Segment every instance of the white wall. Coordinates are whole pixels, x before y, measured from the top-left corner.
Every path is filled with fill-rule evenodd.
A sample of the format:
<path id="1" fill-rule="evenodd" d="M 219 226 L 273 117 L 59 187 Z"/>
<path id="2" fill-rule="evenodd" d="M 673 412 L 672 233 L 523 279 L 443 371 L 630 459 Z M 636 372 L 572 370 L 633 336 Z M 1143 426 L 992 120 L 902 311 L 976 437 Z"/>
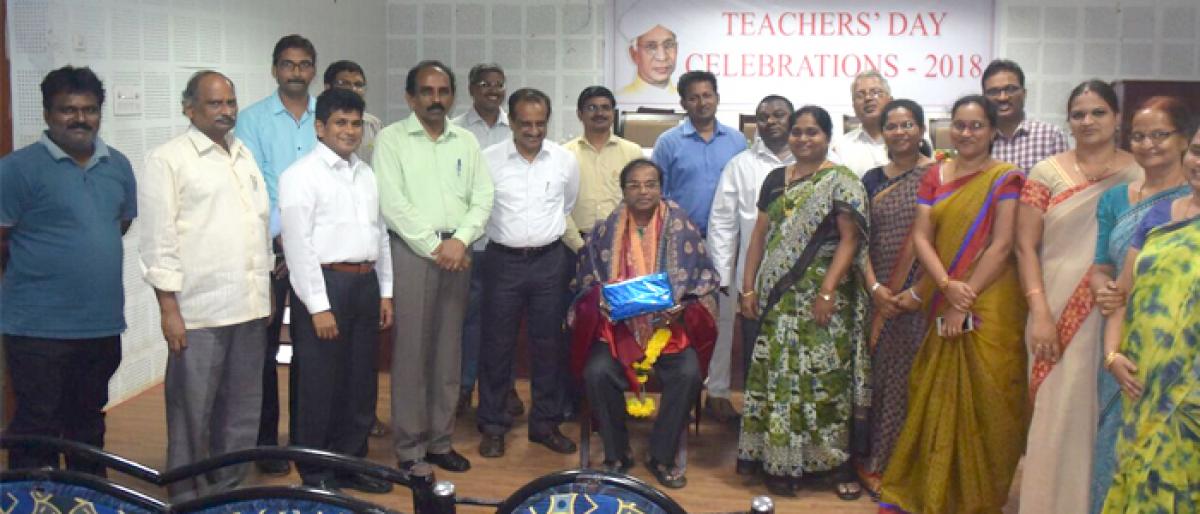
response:
<path id="1" fill-rule="evenodd" d="M 271 46 L 281 35 L 298 32 L 315 41 L 321 68 L 336 59 L 351 58 L 366 67 L 370 84 L 368 107 L 389 123 L 409 114 L 402 94 L 406 69 L 425 57 L 441 59 L 454 69 L 460 81 L 456 114 L 470 106 L 465 77 L 471 65 L 492 60 L 507 69 L 509 91 L 525 85 L 543 89 L 555 102 L 550 137 L 560 141 L 580 132 L 573 108 L 578 91 L 591 84 L 603 84 L 604 29 L 608 14 L 605 0 L 388 0 L 297 0 L 8 0 L 16 143 L 19 147 L 36 139 L 43 126 L 37 85 L 46 71 L 68 63 L 93 66 L 105 81 L 111 95 L 117 85 L 133 87 L 143 95 L 142 114 L 117 118 L 107 106 L 101 135 L 111 144 L 127 154 L 139 169 L 144 153 L 187 126 L 179 112 L 178 97 L 188 76 L 197 69 L 211 67 L 232 76 L 244 106 L 269 93 L 275 87 L 269 73 Z M 1028 110 L 1033 117 L 1064 125 L 1065 97 L 1075 84 L 1090 77 L 1200 80 L 1200 7 L 1192 0 L 996 0 L 996 55 L 1018 60 L 1027 72 Z M 125 276 L 129 330 L 125 336 L 124 361 L 111 387 L 116 402 L 160 380 L 166 360 L 153 295 L 140 279 L 132 237 L 127 237 Z M 723 119 L 736 123 L 736 113 L 722 113 Z"/>
<path id="2" fill-rule="evenodd" d="M 386 10 L 384 0 L 44 0 L 7 0 L 13 82 L 14 145 L 19 147 L 35 141 L 44 128 L 39 83 L 47 71 L 68 64 L 90 66 L 104 81 L 108 97 L 103 114 L 101 135 L 107 143 L 126 154 L 140 174 L 145 153 L 186 128 L 188 122 L 180 112 L 180 95 L 189 76 L 199 69 L 210 68 L 224 72 L 234 81 L 241 106 L 247 106 L 273 91 L 276 85 L 270 74 L 272 49 L 279 36 L 298 32 L 312 40 L 318 52 L 318 75 L 312 90 L 319 93 L 324 65 L 348 57 L 366 68 L 369 83 L 368 106 L 382 106 L 386 91 L 384 35 Z M 141 278 L 136 251 L 137 222 L 125 238 L 124 278 L 128 329 L 123 337 L 123 361 L 110 386 L 112 403 L 121 401 L 160 381 L 165 370 L 166 352 L 159 326 L 158 309 L 151 290 Z M 128 116 L 113 115 L 115 90 L 122 85 L 142 95 L 141 113 Z"/>

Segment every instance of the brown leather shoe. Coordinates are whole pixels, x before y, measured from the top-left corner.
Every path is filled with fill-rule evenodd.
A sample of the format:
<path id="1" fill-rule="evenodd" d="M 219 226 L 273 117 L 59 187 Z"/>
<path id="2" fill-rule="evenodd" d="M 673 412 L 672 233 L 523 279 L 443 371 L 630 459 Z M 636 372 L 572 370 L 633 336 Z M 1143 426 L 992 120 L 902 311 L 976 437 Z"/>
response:
<path id="1" fill-rule="evenodd" d="M 480 455 L 486 458 L 498 458 L 503 456 L 505 452 L 505 447 L 504 436 L 500 435 L 493 435 L 483 434 L 479 449 Z"/>

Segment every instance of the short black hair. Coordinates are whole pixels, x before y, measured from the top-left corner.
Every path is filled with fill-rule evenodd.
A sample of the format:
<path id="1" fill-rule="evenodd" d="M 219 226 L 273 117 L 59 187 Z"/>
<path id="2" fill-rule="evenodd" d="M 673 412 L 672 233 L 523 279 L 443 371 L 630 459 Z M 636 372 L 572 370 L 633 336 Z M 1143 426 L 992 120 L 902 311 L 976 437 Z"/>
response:
<path id="1" fill-rule="evenodd" d="M 986 88 L 985 83 L 990 77 L 998 73 L 1007 71 L 1017 75 L 1019 85 L 1023 88 L 1025 87 L 1025 74 L 1019 65 L 1014 61 L 1006 59 L 995 59 L 988 64 L 983 73 L 981 79 L 981 90 Z"/>
<path id="2" fill-rule="evenodd" d="M 606 87 L 598 85 L 595 85 L 584 88 L 581 92 L 577 101 L 577 110 L 583 110 L 586 102 L 593 98 L 600 97 L 607 98 L 611 103 L 615 110 L 616 102 L 614 95 L 611 90 Z"/>
<path id="3" fill-rule="evenodd" d="M 682 101 L 685 97 L 688 89 L 694 82 L 709 82 L 713 89 L 714 94 L 717 93 L 717 78 L 713 73 L 702 70 L 695 70 L 684 73 L 678 80 L 677 91 Z"/>
<path id="4" fill-rule="evenodd" d="M 284 37 L 277 41 L 273 49 L 272 62 L 273 65 L 278 65 L 280 58 L 285 50 L 294 48 L 302 50 L 309 54 L 315 67 L 317 60 L 317 53 L 312 43 L 304 37 L 297 34 L 291 34 Z"/>
<path id="5" fill-rule="evenodd" d="M 478 82 L 481 81 L 484 74 L 494 72 L 506 76 L 504 71 L 498 64 L 492 63 L 481 63 L 474 66 L 469 70 L 468 75 L 469 86 L 472 86 Z"/>
<path id="6" fill-rule="evenodd" d="M 356 112 L 361 115 L 365 110 L 365 103 L 361 96 L 349 90 L 338 88 L 329 88 L 321 93 L 316 100 L 315 116 L 316 120 L 326 123 L 332 113 L 336 111 L 351 112 Z"/>
<path id="7" fill-rule="evenodd" d="M 887 124 L 887 117 L 891 111 L 900 108 L 907 109 L 912 113 L 914 120 L 923 131 L 926 127 L 926 122 L 923 108 L 915 101 L 908 99 L 894 99 L 883 107 L 880 116 L 880 130 Z"/>
<path id="8" fill-rule="evenodd" d="M 438 60 L 424 60 L 412 67 L 408 72 L 406 77 L 405 88 L 406 93 L 411 96 L 416 96 L 417 92 L 417 78 L 420 72 L 428 68 L 435 68 L 445 73 L 449 78 L 451 92 L 456 94 L 456 84 L 455 75 L 447 65 Z"/>
<path id="9" fill-rule="evenodd" d="M 771 94 L 764 97 L 758 102 L 757 106 L 776 101 L 780 101 L 786 104 L 788 109 L 789 113 L 793 112 L 795 108 L 793 104 L 790 100 L 783 96 L 774 94 Z"/>
<path id="10" fill-rule="evenodd" d="M 339 60 L 329 65 L 326 69 L 323 76 L 323 81 L 326 86 L 333 87 L 336 80 L 336 76 L 340 73 L 345 72 L 357 73 L 363 76 L 365 82 L 366 76 L 362 67 L 354 61 L 346 60 Z"/>
<path id="11" fill-rule="evenodd" d="M 236 94 L 236 90 L 231 80 L 225 75 L 220 72 L 213 70 L 201 70 L 193 74 L 189 79 L 182 94 L 181 102 L 185 108 L 196 100 L 200 83 L 204 78 L 213 75 L 219 76 L 227 82 Z"/>
<path id="12" fill-rule="evenodd" d="M 642 158 L 637 158 L 626 164 L 619 173 L 619 184 L 622 189 L 626 186 L 629 173 L 633 170 L 640 167 L 647 166 L 654 168 L 656 170 L 660 184 L 662 183 L 664 175 L 663 169 L 656 163 L 650 159 Z"/>
<path id="13" fill-rule="evenodd" d="M 511 94 L 508 99 L 508 114 L 511 119 L 516 120 L 516 105 L 523 102 L 538 103 L 542 103 L 546 109 L 546 118 L 549 122 L 551 111 L 551 102 L 549 97 L 543 92 L 534 88 L 521 88 Z"/>
<path id="14" fill-rule="evenodd" d="M 806 105 L 792 113 L 788 121 L 788 128 L 789 132 L 799 119 L 805 115 L 809 115 L 813 117 L 818 126 L 826 136 L 828 138 L 832 139 L 832 121 L 828 111 L 821 107 L 816 105 Z"/>
<path id="15" fill-rule="evenodd" d="M 1071 104 L 1080 96 L 1086 92 L 1090 92 L 1094 93 L 1102 99 L 1114 113 L 1120 112 L 1118 96 L 1111 84 L 1102 80 L 1094 78 L 1083 82 L 1076 86 L 1070 93 L 1067 102 L 1067 106 L 1068 117 L 1070 116 Z"/>
<path id="16" fill-rule="evenodd" d="M 105 98 L 105 91 L 101 81 L 89 67 L 75 67 L 68 65 L 52 71 L 46 75 L 40 85 L 42 96 L 43 107 L 47 112 L 51 109 L 54 97 L 60 94 L 82 94 L 91 93 L 96 97 L 98 105 L 103 105 Z"/>
<path id="17" fill-rule="evenodd" d="M 960 98 L 954 102 L 950 111 L 951 119 L 960 107 L 970 104 L 977 104 L 983 109 L 991 127 L 993 128 L 997 127 L 998 121 L 998 111 L 996 105 L 985 96 L 981 95 L 968 95 Z"/>

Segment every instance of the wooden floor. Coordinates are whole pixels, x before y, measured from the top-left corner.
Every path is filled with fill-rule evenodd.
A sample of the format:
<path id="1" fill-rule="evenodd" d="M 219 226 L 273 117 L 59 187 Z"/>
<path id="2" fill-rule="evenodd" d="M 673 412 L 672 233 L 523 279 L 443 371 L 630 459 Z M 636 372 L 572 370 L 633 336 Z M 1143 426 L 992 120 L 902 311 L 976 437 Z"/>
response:
<path id="1" fill-rule="evenodd" d="M 458 420 L 454 447 L 472 461 L 472 470 L 461 474 L 438 471 L 438 479 L 454 481 L 459 495 L 479 498 L 502 499 L 533 479 L 550 472 L 577 467 L 578 455 L 560 455 L 526 440 L 526 425 L 517 426 L 507 437 L 507 455 L 498 459 L 484 459 L 478 453 L 479 438 L 472 413 Z M 747 484 L 734 471 L 736 448 L 736 424 L 722 425 L 705 418 L 699 436 L 689 437 L 688 487 L 667 493 L 691 513 L 747 511 L 752 496 L 767 494 L 762 484 Z M 163 388 L 159 385 L 111 409 L 108 414 L 107 450 L 158 469 L 165 468 L 166 439 Z M 806 512 L 839 514 L 876 512 L 877 506 L 865 496 L 854 502 L 842 501 L 829 490 L 803 490 L 793 499 L 776 499 L 776 511 L 781 514 Z M 358 495 L 363 498 L 393 509 L 412 512 L 411 495 L 400 490 L 386 495 Z M 396 465 L 387 438 L 371 438 L 368 459 L 386 465 Z M 630 430 L 635 454 L 644 455 L 650 429 L 650 422 L 631 422 Z M 379 413 L 386 420 L 390 394 L 386 375 L 381 375 Z M 252 476 L 252 483 L 299 484 L 299 477 L 294 471 L 288 476 L 279 478 Z M 578 423 L 567 423 L 561 427 L 567 436 L 578 442 L 579 428 Z M 653 484 L 653 479 L 640 462 L 630 473 Z M 592 462 L 602 460 L 599 438 L 592 435 Z M 528 382 L 520 381 L 517 388 L 523 398 L 529 399 Z M 461 513 L 488 512 L 486 508 L 461 506 Z M 114 480 L 136 487 L 136 481 L 115 475 Z M 145 491 L 164 498 L 164 491 L 139 487 Z M 286 387 L 287 379 L 281 376 L 281 387 Z"/>

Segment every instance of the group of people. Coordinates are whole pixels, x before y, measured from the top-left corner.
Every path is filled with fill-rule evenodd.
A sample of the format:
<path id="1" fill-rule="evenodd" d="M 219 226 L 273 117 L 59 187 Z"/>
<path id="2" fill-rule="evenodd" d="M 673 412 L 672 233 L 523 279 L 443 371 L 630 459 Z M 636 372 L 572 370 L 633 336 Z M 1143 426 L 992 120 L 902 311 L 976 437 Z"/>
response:
<path id="1" fill-rule="evenodd" d="M 679 446 L 693 400 L 706 389 L 708 410 L 720 420 L 740 420 L 736 471 L 785 496 L 816 479 L 849 501 L 868 491 L 886 512 L 1000 512 L 1022 454 L 1021 512 L 1172 512 L 1196 503 L 1198 285 L 1191 254 L 1200 244 L 1200 137 L 1184 103 L 1160 96 L 1135 107 L 1127 152 L 1119 148 L 1120 107 L 1110 84 L 1091 79 L 1071 91 L 1066 110 L 1075 149 L 1057 127 L 1025 117 L 1024 73 L 1014 61 L 994 60 L 982 74 L 982 94 L 961 97 L 951 107 L 950 148 L 931 153 L 922 106 L 893 96 L 884 76 L 872 70 L 853 78 L 850 97 L 861 126 L 835 138 L 829 112 L 770 94 L 756 106 L 756 140 L 718 121 L 717 77 L 705 71 L 685 72 L 676 86 L 687 119 L 659 137 L 648 160 L 638 145 L 614 135 L 615 96 L 603 85 L 584 88 L 575 106 L 584 134 L 561 145 L 546 140 L 552 100 L 534 87 L 508 92 L 501 67 L 481 63 L 468 73 L 471 108 L 452 121 L 457 76 L 443 62 L 425 60 L 408 70 L 404 96 L 413 114 L 388 126 L 365 112 L 366 73 L 350 60 L 327 66 L 321 95 L 309 95 L 318 55 L 308 39 L 293 34 L 278 41 L 271 57 L 277 91 L 240 112 L 234 84 L 217 70 L 196 72 L 181 95 L 189 130 L 150 152 L 137 182 L 128 160 L 98 137 L 105 89 L 90 69 L 67 66 L 49 73 L 41 85 L 47 129 L 40 141 L 0 159 L 0 231 L 7 242 L 0 319 L 18 406 L 7 433 L 53 435 L 102 447 L 107 384 L 119 362 L 123 328 L 122 236 L 135 220 L 142 275 L 156 294 L 169 353 L 165 380 L 169 468 L 238 449 L 278 443 L 279 407 L 275 360 L 284 306 L 291 305 L 290 444 L 365 457 L 369 435 L 390 434 L 399 469 L 412 475 L 468 471 L 471 462 L 451 446 L 456 416 L 466 412 L 478 384 L 479 455 L 503 457 L 507 434 L 526 409 L 514 389 L 516 342 L 524 318 L 532 357 L 528 439 L 560 454 L 577 451 L 559 427 L 572 409 L 572 390 L 586 396 L 604 446 L 603 470 L 625 472 L 635 465 L 626 419 L 655 416 L 645 467 L 667 488 L 687 485 Z M 618 318 L 605 287 L 659 275 L 670 285 L 670 307 Z M 388 483 L 306 465 L 297 469 L 306 485 L 383 493 Z M 376 419 L 378 334 L 392 326 L 390 425 Z M 172 500 L 186 499 L 236 486 L 247 470 L 233 469 L 171 486 Z M 12 468 L 58 465 L 55 456 L 32 448 L 9 453 Z M 746 371 L 742 413 L 730 401 L 730 372 L 736 360 Z M 102 474 L 94 463 L 68 458 L 68 468 Z M 263 471 L 286 474 L 288 462 L 265 462 Z M 662 385 L 658 405 L 646 393 L 651 379 Z M 732 356 L 734 325 L 743 341 L 743 355 Z M 737 312 L 735 325 L 722 324 L 721 308 Z"/>

